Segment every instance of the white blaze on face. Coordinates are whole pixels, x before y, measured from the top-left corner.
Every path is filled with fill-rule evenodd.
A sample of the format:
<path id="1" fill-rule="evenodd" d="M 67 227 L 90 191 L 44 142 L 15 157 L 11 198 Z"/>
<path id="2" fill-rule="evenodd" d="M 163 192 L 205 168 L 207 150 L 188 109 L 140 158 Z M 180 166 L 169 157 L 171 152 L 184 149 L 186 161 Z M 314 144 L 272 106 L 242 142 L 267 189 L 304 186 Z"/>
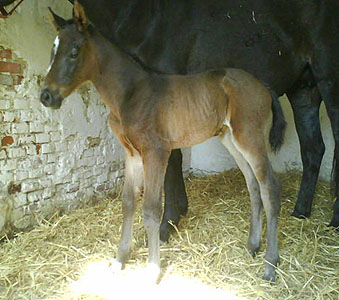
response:
<path id="1" fill-rule="evenodd" d="M 57 36 L 54 42 L 53 47 L 52 59 L 49 66 L 47 70 L 47 74 L 49 72 L 54 61 L 54 59 L 58 49 L 60 41 L 59 36 Z"/>

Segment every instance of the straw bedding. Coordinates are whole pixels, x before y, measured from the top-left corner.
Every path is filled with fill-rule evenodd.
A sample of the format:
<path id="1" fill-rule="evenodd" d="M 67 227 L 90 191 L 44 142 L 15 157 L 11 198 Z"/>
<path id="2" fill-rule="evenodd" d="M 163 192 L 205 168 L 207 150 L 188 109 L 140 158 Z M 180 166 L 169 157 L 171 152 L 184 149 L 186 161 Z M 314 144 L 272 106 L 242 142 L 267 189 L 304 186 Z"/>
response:
<path id="1" fill-rule="evenodd" d="M 313 208 L 312 218 L 308 220 L 300 220 L 290 217 L 299 187 L 300 173 L 290 172 L 280 176 L 283 186 L 282 209 L 279 221 L 280 255 L 281 259 L 276 283 L 268 283 L 261 279 L 264 269 L 265 237 L 261 250 L 256 258 L 252 258 L 245 248 L 249 227 L 250 202 L 243 178 L 239 170 L 235 169 L 221 174 L 204 177 L 189 177 L 186 183 L 189 199 L 189 212 L 182 220 L 169 242 L 161 246 L 161 253 L 163 276 L 159 285 L 155 286 L 144 280 L 147 251 L 140 206 L 136 215 L 134 231 L 134 244 L 130 261 L 120 273 L 113 273 L 110 267 L 110 263 L 116 252 L 121 228 L 121 196 L 119 192 L 92 207 L 79 209 L 67 215 L 55 216 L 49 220 L 42 220 L 39 226 L 29 232 L 19 234 L 11 240 L 3 240 L 0 246 L 0 299 L 115 299 L 123 294 L 128 300 L 133 297 L 144 299 L 182 299 L 186 298 L 209 299 L 339 299 L 339 234 L 333 229 L 326 227 L 332 212 L 332 203 L 328 183 L 319 182 Z"/>

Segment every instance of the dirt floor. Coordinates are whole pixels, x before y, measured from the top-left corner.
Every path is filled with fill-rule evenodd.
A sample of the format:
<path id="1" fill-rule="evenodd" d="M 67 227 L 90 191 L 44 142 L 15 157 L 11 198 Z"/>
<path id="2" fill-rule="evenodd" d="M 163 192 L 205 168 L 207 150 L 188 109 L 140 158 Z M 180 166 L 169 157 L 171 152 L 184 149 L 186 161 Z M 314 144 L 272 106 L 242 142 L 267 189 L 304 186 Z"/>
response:
<path id="1" fill-rule="evenodd" d="M 147 256 L 146 242 L 140 208 L 136 216 L 134 231 L 134 245 L 130 261 L 124 270 L 117 274 L 112 272 L 110 265 L 115 255 L 120 234 L 121 217 L 121 200 L 119 194 L 100 202 L 93 207 L 79 209 L 68 215 L 55 216 L 49 220 L 41 220 L 40 225 L 30 232 L 22 233 L 10 240 L 4 239 L 0 246 L 0 299 L 115 299 L 123 294 L 125 299 L 136 297 L 140 299 L 236 299 L 248 300 L 257 299 L 318 299 L 339 300 L 339 233 L 327 225 L 331 217 L 333 204 L 328 183 L 319 182 L 311 219 L 301 220 L 289 217 L 295 203 L 300 180 L 300 173 L 291 172 L 279 176 L 283 184 L 282 209 L 279 221 L 280 259 L 277 280 L 274 284 L 263 281 L 265 238 L 263 240 L 262 249 L 256 258 L 252 258 L 246 250 L 246 243 L 249 226 L 250 203 L 243 178 L 238 170 L 231 170 L 224 173 L 207 177 L 191 177 L 186 180 L 189 199 L 189 211 L 175 230 L 169 242 L 161 246 L 161 255 L 163 274 L 161 282 L 156 286 L 147 281 L 145 267 Z"/>

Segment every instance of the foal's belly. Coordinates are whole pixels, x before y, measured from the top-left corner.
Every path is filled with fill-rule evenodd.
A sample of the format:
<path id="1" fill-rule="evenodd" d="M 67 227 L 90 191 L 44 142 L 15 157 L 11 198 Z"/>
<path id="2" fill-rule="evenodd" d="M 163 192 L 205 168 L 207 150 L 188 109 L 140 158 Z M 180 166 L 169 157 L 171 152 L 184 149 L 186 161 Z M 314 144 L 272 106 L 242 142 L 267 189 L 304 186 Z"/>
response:
<path id="1" fill-rule="evenodd" d="M 165 143 L 166 143 L 173 149 L 192 146 L 203 142 L 217 133 L 223 125 L 225 119 L 225 115 L 223 111 L 217 111 L 215 110 L 206 112 L 199 110 L 192 111 L 186 111 L 176 114 L 174 113 L 167 117 L 167 119 L 159 128 L 157 133 Z"/>
<path id="2" fill-rule="evenodd" d="M 170 147 L 172 149 L 177 149 L 181 148 L 190 147 L 201 143 L 214 136 L 215 136 L 216 131 L 212 132 L 210 132 L 202 133 L 200 132 L 196 134 L 191 134 L 187 136 L 181 136 L 177 138 L 179 139 L 174 139 L 171 141 L 169 141 Z"/>

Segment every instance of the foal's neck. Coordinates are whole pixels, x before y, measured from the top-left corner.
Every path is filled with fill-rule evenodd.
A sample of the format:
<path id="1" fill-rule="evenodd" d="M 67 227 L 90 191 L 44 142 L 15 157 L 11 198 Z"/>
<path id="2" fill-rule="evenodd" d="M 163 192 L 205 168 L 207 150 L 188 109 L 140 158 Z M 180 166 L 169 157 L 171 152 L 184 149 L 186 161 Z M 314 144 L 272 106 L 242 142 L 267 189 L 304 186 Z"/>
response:
<path id="1" fill-rule="evenodd" d="M 147 77 L 148 73 L 135 61 L 127 54 L 117 47 L 117 46 L 106 39 L 99 32 L 94 32 L 92 35 L 92 45 L 94 49 L 96 58 L 95 57 L 98 69 L 92 76 L 92 81 L 101 97 L 105 103 L 113 112 L 117 112 L 122 103 L 133 88 L 137 82 Z"/>

